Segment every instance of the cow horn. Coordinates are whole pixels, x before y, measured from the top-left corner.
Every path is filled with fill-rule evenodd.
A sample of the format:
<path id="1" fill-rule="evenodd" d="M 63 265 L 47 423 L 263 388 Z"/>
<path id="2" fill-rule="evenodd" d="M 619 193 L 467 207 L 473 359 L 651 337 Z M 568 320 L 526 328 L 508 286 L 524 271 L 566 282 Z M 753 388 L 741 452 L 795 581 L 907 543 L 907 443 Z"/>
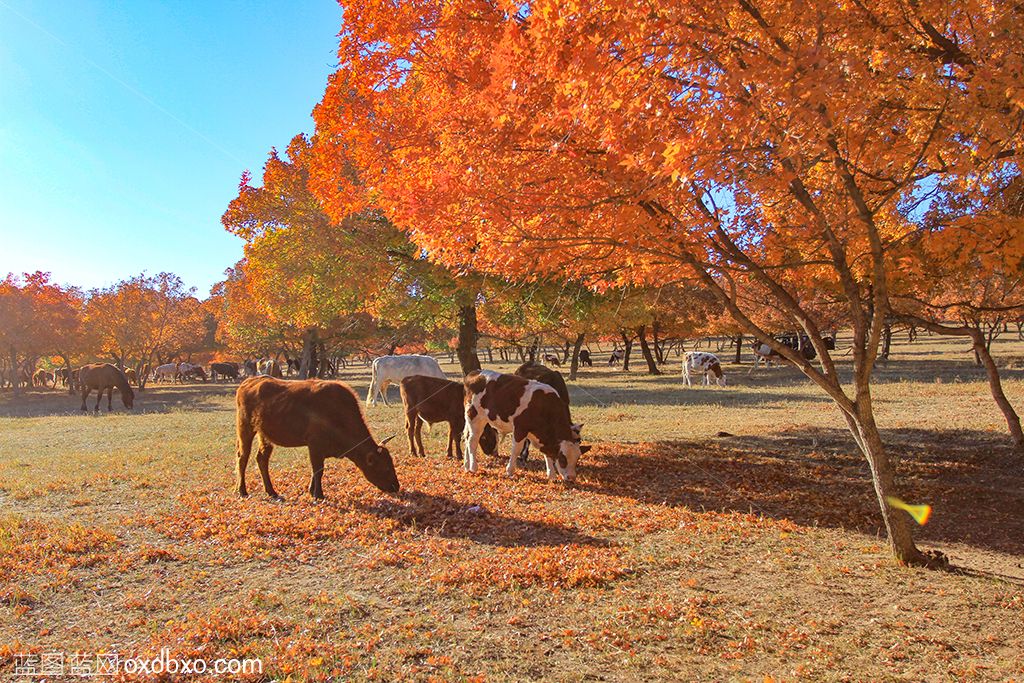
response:
<path id="1" fill-rule="evenodd" d="M 392 434 L 394 435 L 387 437 L 379 443 L 379 446 L 383 446 L 393 439 L 396 435 Z"/>

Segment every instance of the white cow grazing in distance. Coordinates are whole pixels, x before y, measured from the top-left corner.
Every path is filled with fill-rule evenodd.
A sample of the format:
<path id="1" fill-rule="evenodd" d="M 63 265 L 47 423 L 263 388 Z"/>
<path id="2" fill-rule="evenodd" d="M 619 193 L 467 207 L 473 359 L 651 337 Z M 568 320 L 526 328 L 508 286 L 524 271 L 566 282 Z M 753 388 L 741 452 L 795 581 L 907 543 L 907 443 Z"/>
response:
<path id="1" fill-rule="evenodd" d="M 430 356 L 408 354 L 410 355 L 392 355 L 379 357 L 373 360 L 371 374 L 371 379 L 366 400 L 367 406 L 376 405 L 377 396 L 380 395 L 386 405 L 388 405 L 386 394 L 389 384 L 393 383 L 398 384 L 406 377 L 418 375 L 447 379 L 436 359 Z"/>
<path id="2" fill-rule="evenodd" d="M 691 386 L 691 372 L 704 375 L 703 384 L 709 385 L 711 374 L 716 378 L 716 384 L 723 387 L 726 382 L 719 358 L 712 352 L 686 352 L 683 362 L 682 373 L 686 386 Z"/>
<path id="3" fill-rule="evenodd" d="M 169 379 L 173 382 L 177 379 L 179 372 L 179 363 L 168 363 L 157 366 L 153 371 L 155 382 L 160 382 Z"/>

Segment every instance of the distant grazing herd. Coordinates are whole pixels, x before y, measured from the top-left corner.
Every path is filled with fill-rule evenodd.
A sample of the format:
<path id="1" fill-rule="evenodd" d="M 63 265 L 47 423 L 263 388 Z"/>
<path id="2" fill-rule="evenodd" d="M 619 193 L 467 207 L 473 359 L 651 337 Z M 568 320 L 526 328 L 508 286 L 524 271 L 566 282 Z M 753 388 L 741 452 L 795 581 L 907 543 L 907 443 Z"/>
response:
<path id="1" fill-rule="evenodd" d="M 236 392 L 237 494 L 247 496 L 245 474 L 255 435 L 261 437 L 256 459 L 266 494 L 280 500 L 269 476 L 269 461 L 274 446 L 308 448 L 311 469 L 310 496 L 323 499 L 322 475 L 326 457 L 350 458 L 370 482 L 385 492 L 397 492 L 400 487 L 391 455 L 385 445 L 393 436 L 379 443 L 372 437 L 354 391 L 341 381 L 284 380 L 281 364 L 273 358 L 236 362 L 212 362 L 207 370 L 201 365 L 179 362 L 123 370 L 110 363 L 93 363 L 74 369 L 22 371 L 34 386 L 62 386 L 81 393 L 81 410 L 88 410 L 86 400 L 95 389 L 97 413 L 105 392 L 108 411 L 112 410 L 112 393 L 117 388 L 124 406 L 131 410 L 140 377 L 156 382 L 242 380 Z M 448 423 L 447 458 L 462 459 L 466 472 L 478 472 L 478 454 L 497 455 L 499 442 L 511 434 L 511 448 L 506 468 L 509 477 L 527 460 L 530 444 L 543 455 L 549 481 L 574 482 L 579 458 L 591 448 L 581 441 L 582 425 L 571 420 L 569 391 L 561 374 L 548 365 L 561 366 L 558 355 L 543 354 L 544 364 L 528 361 L 510 375 L 483 369 L 469 373 L 460 382 L 449 380 L 434 357 L 408 354 L 383 356 L 373 360 L 365 405 L 375 406 L 379 397 L 387 405 L 387 389 L 391 384 L 399 385 L 410 455 L 423 457 L 422 424 Z M 696 376 L 703 376 L 703 385 L 726 383 L 720 359 L 713 352 L 693 351 L 684 354 L 681 373 L 687 387 Z M 785 335 L 778 340 L 811 361 L 817 353 L 807 336 Z M 786 360 L 768 345 L 754 342 L 755 365 L 779 363 Z M 611 351 L 609 366 L 623 359 L 622 348 Z M 593 367 L 590 352 L 581 349 L 580 363 Z M 834 337 L 825 340 L 827 348 L 835 349 Z M 10 379 L 0 374 L 0 386 Z"/>

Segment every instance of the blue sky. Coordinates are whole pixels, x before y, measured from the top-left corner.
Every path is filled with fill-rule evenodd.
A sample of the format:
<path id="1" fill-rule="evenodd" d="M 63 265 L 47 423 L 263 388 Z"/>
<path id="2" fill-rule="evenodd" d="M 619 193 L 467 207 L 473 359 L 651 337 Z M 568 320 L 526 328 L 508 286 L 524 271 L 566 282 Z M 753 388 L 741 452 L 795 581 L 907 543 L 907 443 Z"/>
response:
<path id="1" fill-rule="evenodd" d="M 295 133 L 312 131 L 311 112 L 332 69 L 342 12 L 334 0 L 291 2 L 108 0 L 29 1 L 0 0 L 0 277 L 8 272 L 51 271 L 56 281 L 93 288 L 142 272 L 174 271 L 203 295 L 241 255 L 241 241 L 225 232 L 219 221 L 246 167 L 258 178 L 270 147 L 284 148 Z"/>

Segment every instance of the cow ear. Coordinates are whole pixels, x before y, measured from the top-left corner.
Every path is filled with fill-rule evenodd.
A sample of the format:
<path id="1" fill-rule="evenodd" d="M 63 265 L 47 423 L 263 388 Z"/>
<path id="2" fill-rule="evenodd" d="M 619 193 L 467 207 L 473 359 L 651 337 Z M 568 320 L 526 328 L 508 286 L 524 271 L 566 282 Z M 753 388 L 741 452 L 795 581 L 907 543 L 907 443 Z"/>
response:
<path id="1" fill-rule="evenodd" d="M 584 423 L 575 423 L 573 424 L 572 425 L 572 429 L 577 432 L 581 431 L 584 425 Z"/>
<path id="2" fill-rule="evenodd" d="M 584 445 L 580 447 L 580 454 L 582 455 L 586 453 L 592 449 L 592 445 Z"/>

